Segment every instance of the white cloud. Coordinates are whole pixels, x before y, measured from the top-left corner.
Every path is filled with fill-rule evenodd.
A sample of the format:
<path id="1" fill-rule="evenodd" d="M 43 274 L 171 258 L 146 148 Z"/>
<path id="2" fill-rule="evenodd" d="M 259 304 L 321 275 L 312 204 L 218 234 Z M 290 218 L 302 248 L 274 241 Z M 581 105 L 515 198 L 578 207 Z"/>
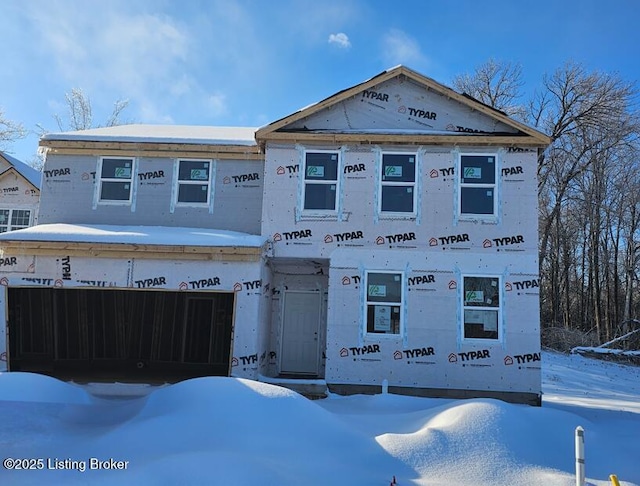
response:
<path id="1" fill-rule="evenodd" d="M 188 30 L 166 15 L 136 11 L 134 6 L 116 0 L 109 4 L 51 0 L 29 10 L 29 16 L 40 51 L 52 61 L 53 76 L 57 78 L 67 91 L 75 87 L 81 88 L 91 98 L 95 111 L 100 111 L 100 105 L 109 109 L 114 100 L 125 98 L 133 101 L 129 109 L 135 109 L 138 113 L 128 113 L 131 117 L 145 121 L 165 119 L 172 101 L 188 92 L 195 83 L 186 73 L 190 71 L 187 65 L 189 52 L 192 41 Z"/>
<path id="2" fill-rule="evenodd" d="M 396 29 L 392 29 L 385 34 L 382 41 L 382 54 L 385 62 L 391 67 L 399 64 L 403 64 L 409 67 L 422 66 L 426 63 L 426 58 L 422 53 L 418 42 L 403 31 Z"/>
<path id="3" fill-rule="evenodd" d="M 330 34 L 328 41 L 331 44 L 335 44 L 342 48 L 351 48 L 351 43 L 348 37 L 345 33 L 338 33 L 336 34 Z"/>
<path id="4" fill-rule="evenodd" d="M 208 96 L 206 105 L 207 105 L 209 115 L 213 117 L 221 116 L 227 112 L 226 97 L 224 94 L 217 92 Z"/>

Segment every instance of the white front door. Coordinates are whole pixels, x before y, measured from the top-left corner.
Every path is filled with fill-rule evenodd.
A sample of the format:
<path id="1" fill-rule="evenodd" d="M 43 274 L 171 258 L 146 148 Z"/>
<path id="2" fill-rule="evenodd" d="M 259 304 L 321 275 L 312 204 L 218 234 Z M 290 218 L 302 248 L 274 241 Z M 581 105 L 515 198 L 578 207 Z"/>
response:
<path id="1" fill-rule="evenodd" d="M 284 311 L 282 335 L 282 345 L 280 363 L 280 373 L 291 373 L 318 374 L 319 343 L 318 338 L 319 326 L 321 315 L 321 294 L 317 291 L 285 291 L 284 298 Z"/>

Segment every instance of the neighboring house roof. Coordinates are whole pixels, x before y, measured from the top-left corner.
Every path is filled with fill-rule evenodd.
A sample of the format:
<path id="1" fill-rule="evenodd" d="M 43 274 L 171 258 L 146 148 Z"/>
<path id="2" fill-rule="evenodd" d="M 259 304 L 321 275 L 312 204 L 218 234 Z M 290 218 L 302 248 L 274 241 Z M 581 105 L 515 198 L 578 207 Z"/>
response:
<path id="1" fill-rule="evenodd" d="M 220 145 L 237 145 L 256 146 L 254 134 L 257 128 L 245 127 L 225 127 L 203 126 L 132 124 L 84 130 L 56 133 L 50 133 L 43 136 L 41 140 L 46 141 L 82 141 L 105 142 L 113 141 L 124 142 L 151 143 L 191 144 Z"/>
<path id="2" fill-rule="evenodd" d="M 363 140 L 362 134 L 373 134 L 366 141 L 377 142 L 383 141 L 394 142 L 459 143 L 464 141 L 468 143 L 524 143 L 535 146 L 544 147 L 550 143 L 550 138 L 537 130 L 510 118 L 504 113 L 480 102 L 465 94 L 461 94 L 445 86 L 404 66 L 398 66 L 383 72 L 364 82 L 341 91 L 305 108 L 260 128 L 256 133 L 256 139 L 263 144 L 267 140 L 287 139 L 332 140 L 338 142 Z M 458 131 L 417 125 L 409 128 L 402 127 L 398 128 L 376 125 L 377 116 L 365 117 L 371 126 L 354 127 L 350 122 L 347 111 L 348 105 L 340 103 L 353 103 L 357 96 L 387 83 L 395 79 L 402 81 L 407 79 L 439 96 L 450 104 L 454 103 L 465 108 L 471 113 L 479 113 L 495 121 L 505 131 L 473 133 L 475 131 Z M 337 119 L 342 110 L 346 126 L 334 128 L 320 126 L 324 120 L 320 113 L 327 113 L 327 121 L 330 115 Z M 394 103 L 399 105 L 396 113 L 404 113 L 406 100 L 394 99 Z"/>
<path id="3" fill-rule="evenodd" d="M 35 187 L 39 190 L 41 186 L 42 173 L 41 172 L 11 156 L 4 152 L 0 152 L 0 156 L 9 164 L 13 166 L 13 169 Z M 11 170 L 9 167 L 3 174 Z"/>

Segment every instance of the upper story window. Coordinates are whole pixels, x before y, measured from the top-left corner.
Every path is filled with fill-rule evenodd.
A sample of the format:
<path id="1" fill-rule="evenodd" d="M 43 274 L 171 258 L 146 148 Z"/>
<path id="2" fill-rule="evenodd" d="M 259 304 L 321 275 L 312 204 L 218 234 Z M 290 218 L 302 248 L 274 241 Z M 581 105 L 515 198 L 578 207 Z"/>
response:
<path id="1" fill-rule="evenodd" d="M 212 160 L 177 160 L 177 175 L 176 182 L 177 186 L 176 195 L 176 203 L 182 205 L 187 205 L 208 206 L 210 201 L 212 172 Z"/>
<path id="2" fill-rule="evenodd" d="M 382 153 L 382 159 L 380 181 L 380 198 L 379 209 L 380 213 L 407 215 L 416 215 L 416 155 L 412 153 Z"/>
<path id="3" fill-rule="evenodd" d="M 31 222 L 31 210 L 21 209 L 0 209 L 0 233 L 29 227 Z"/>
<path id="4" fill-rule="evenodd" d="M 459 206 L 461 215 L 484 216 L 497 216 L 496 182 L 497 178 L 497 156 L 493 154 L 461 154 L 458 173 L 460 186 L 459 195 Z"/>
<path id="5" fill-rule="evenodd" d="M 462 327 L 463 339 L 502 340 L 502 307 L 500 294 L 501 284 L 501 276 L 488 276 L 466 275 L 462 276 L 463 284 L 462 306 L 463 310 L 462 314 L 463 318 Z"/>
<path id="6" fill-rule="evenodd" d="M 104 203 L 131 203 L 132 197 L 132 190 L 135 162 L 133 158 L 126 158 L 104 157 L 100 159 L 98 191 L 99 189 L 99 202 Z"/>
<path id="7" fill-rule="evenodd" d="M 336 212 L 337 206 L 339 163 L 339 153 L 335 151 L 305 151 L 304 172 L 303 199 L 303 210 L 310 212 Z"/>
<path id="8" fill-rule="evenodd" d="M 367 334 L 401 335 L 403 327 L 403 305 L 404 297 L 402 272 L 390 272 L 373 271 L 365 273 L 366 313 L 365 319 Z"/>

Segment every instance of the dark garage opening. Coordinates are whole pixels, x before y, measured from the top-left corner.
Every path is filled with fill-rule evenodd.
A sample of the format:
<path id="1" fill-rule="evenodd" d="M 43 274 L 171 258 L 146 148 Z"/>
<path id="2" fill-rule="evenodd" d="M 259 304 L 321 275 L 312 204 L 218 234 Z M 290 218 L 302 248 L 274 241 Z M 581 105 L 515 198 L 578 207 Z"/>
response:
<path id="1" fill-rule="evenodd" d="M 229 376 L 234 300 L 234 293 L 208 293 L 120 290 L 28 288 L 8 288 L 9 367 L 10 371 L 33 371 L 61 378 L 82 381 L 149 381 L 172 382 L 199 376 Z"/>

